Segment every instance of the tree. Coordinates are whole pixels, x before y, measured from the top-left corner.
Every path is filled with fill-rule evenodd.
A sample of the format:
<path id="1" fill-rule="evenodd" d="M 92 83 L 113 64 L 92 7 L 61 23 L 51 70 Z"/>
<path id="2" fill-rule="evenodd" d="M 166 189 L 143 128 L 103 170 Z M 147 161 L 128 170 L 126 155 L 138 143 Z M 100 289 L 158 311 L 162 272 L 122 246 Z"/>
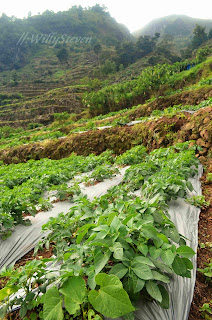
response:
<path id="1" fill-rule="evenodd" d="M 137 41 L 136 44 L 137 53 L 137 57 L 139 58 L 143 57 L 152 52 L 155 48 L 156 42 L 155 38 L 148 36 L 140 36 Z"/>
<path id="2" fill-rule="evenodd" d="M 97 56 L 98 63 L 99 65 L 99 55 L 102 50 L 102 47 L 100 43 L 96 43 L 93 48 L 94 51 Z"/>
<path id="3" fill-rule="evenodd" d="M 102 73 L 106 75 L 107 75 L 111 73 L 115 73 L 116 71 L 116 64 L 115 62 L 108 59 L 107 59 L 102 67 Z"/>
<path id="4" fill-rule="evenodd" d="M 116 49 L 118 57 L 117 58 L 117 63 L 118 65 L 122 64 L 125 68 L 126 67 L 130 64 L 134 63 L 136 60 L 137 59 L 136 54 L 135 44 L 133 42 L 127 41 L 128 42 L 124 42 L 118 45 L 117 45 Z"/>
<path id="5" fill-rule="evenodd" d="M 199 63 L 203 62 L 206 58 L 211 52 L 211 51 L 207 45 L 206 47 L 199 49 L 196 53 L 196 57 L 197 63 Z"/>
<path id="6" fill-rule="evenodd" d="M 212 39 L 212 27 L 209 31 L 208 35 L 208 39 Z"/>
<path id="7" fill-rule="evenodd" d="M 62 63 L 64 64 L 67 63 L 69 56 L 68 50 L 67 49 L 63 47 L 63 48 L 58 51 L 57 56 L 58 60 Z"/>
<path id="8" fill-rule="evenodd" d="M 193 30 L 193 31 L 192 48 L 194 49 L 198 48 L 201 44 L 207 40 L 207 35 L 205 31 L 205 27 L 203 27 L 197 24 Z"/>

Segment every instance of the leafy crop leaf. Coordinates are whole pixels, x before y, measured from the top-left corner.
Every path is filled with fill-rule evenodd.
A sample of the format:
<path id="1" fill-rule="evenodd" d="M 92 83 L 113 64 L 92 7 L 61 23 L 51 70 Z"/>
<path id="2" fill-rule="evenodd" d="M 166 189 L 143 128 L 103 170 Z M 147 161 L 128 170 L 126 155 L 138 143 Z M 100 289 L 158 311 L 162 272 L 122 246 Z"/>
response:
<path id="1" fill-rule="evenodd" d="M 154 226 L 147 225 L 145 226 L 143 226 L 141 232 L 142 230 L 143 235 L 147 238 L 153 238 L 151 239 L 157 238 L 157 232 L 156 228 L 152 227 Z"/>
<path id="2" fill-rule="evenodd" d="M 135 274 L 141 279 L 144 280 L 148 280 L 153 279 L 152 271 L 151 270 L 149 266 L 141 263 L 137 263 L 135 261 L 132 265 L 132 269 Z"/>
<path id="3" fill-rule="evenodd" d="M 76 311 L 80 308 L 80 304 L 82 304 L 84 300 L 86 291 L 86 287 L 85 282 L 83 278 L 79 276 L 75 276 L 68 279 L 59 290 L 65 297 L 65 307 L 66 309 L 71 315 L 76 313 Z"/>
<path id="4" fill-rule="evenodd" d="M 135 273 L 132 273 L 130 277 L 128 277 L 127 282 L 128 280 L 127 284 L 129 288 L 129 291 L 132 291 L 134 293 L 140 292 L 143 288 L 145 284 L 145 282 L 146 281 L 142 280 L 135 275 Z"/>
<path id="5" fill-rule="evenodd" d="M 161 248 L 157 249 L 155 249 L 157 248 L 152 246 L 149 250 L 150 254 L 151 255 L 153 259 L 157 259 L 160 255 L 162 250 Z"/>
<path id="6" fill-rule="evenodd" d="M 137 256 L 136 256 L 133 261 L 138 263 L 145 264 L 149 266 L 155 267 L 154 266 L 153 262 L 149 259 L 149 258 L 141 256 L 141 255 Z"/>
<path id="7" fill-rule="evenodd" d="M 193 265 L 191 261 L 187 258 L 183 258 L 183 260 L 187 268 L 187 269 L 192 270 L 193 269 Z"/>
<path id="8" fill-rule="evenodd" d="M 181 246 L 177 249 L 176 253 L 177 251 L 177 255 L 178 254 L 185 258 L 192 258 L 195 254 L 195 253 L 192 248 L 189 247 L 184 245 L 185 246 Z"/>
<path id="9" fill-rule="evenodd" d="M 88 298 L 90 302 L 94 308 L 96 310 L 105 316 L 113 318 L 119 317 L 131 312 L 135 310 L 131 303 L 127 292 L 123 289 L 121 281 L 116 276 L 112 275 L 102 274 L 96 275 L 96 283 L 100 285 L 100 289 L 98 291 L 92 290 L 89 293 Z"/>
<path id="10" fill-rule="evenodd" d="M 121 263 L 114 265 L 110 271 L 109 274 L 113 274 L 115 275 L 120 279 L 122 279 L 126 274 L 128 270 L 128 268 L 126 267 Z"/>
<path id="11" fill-rule="evenodd" d="M 162 302 L 162 296 L 158 286 L 154 281 L 148 281 L 146 285 L 146 287 L 147 291 L 152 298 L 160 302 Z"/>
<path id="12" fill-rule="evenodd" d="M 14 293 L 18 291 L 18 288 L 15 286 L 9 286 L 11 287 L 6 287 L 0 290 L 0 301 L 2 301 L 9 296 Z"/>
<path id="13" fill-rule="evenodd" d="M 163 286 L 159 284 L 158 286 L 162 296 L 162 302 L 159 303 L 162 308 L 164 309 L 168 309 L 169 307 L 169 295 L 167 291 L 164 287 L 165 286 Z"/>
<path id="14" fill-rule="evenodd" d="M 169 277 L 158 272 L 154 270 L 152 270 L 152 272 L 154 280 L 156 280 L 166 283 L 170 283 L 170 281 Z"/>
<path id="15" fill-rule="evenodd" d="M 175 256 L 175 255 L 169 248 L 168 250 L 162 251 L 161 256 L 162 260 L 168 265 L 171 266 L 174 260 Z"/>
<path id="16" fill-rule="evenodd" d="M 183 259 L 184 258 L 180 258 L 177 256 L 175 256 L 175 258 L 172 264 L 172 267 L 174 271 L 177 275 L 184 275 L 186 271 L 187 270 L 186 265 Z"/>
<path id="17" fill-rule="evenodd" d="M 46 293 L 44 297 L 44 303 L 43 314 L 44 320 L 63 320 L 64 316 L 63 315 L 62 304 L 62 300 L 59 294 L 59 292 L 56 286 L 51 287 Z"/>
<path id="18" fill-rule="evenodd" d="M 111 253 L 108 249 L 104 254 L 101 252 L 99 252 L 95 255 L 94 260 L 95 273 L 97 274 L 104 268 L 110 257 Z"/>
<path id="19" fill-rule="evenodd" d="M 138 249 L 145 257 L 147 255 L 148 251 L 148 246 L 144 244 L 140 244 L 138 247 Z"/>

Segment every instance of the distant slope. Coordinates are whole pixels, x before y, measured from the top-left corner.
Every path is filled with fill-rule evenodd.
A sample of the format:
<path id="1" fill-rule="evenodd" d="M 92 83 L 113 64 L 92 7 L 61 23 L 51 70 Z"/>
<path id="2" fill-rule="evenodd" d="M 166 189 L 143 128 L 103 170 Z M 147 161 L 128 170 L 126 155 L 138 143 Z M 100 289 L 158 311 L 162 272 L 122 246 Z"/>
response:
<path id="1" fill-rule="evenodd" d="M 9 17 L 4 14 L 0 17 L 0 72 L 7 70 L 18 69 L 22 68 L 31 61 L 31 58 L 43 51 L 48 51 L 55 57 L 59 48 L 64 46 L 71 51 L 75 51 L 80 52 L 92 50 L 96 42 L 109 46 L 115 45 L 120 41 L 132 40 L 133 37 L 125 26 L 117 23 L 103 7 L 97 5 L 87 9 L 75 6 L 67 11 L 55 13 L 47 10 L 42 14 L 31 16 L 25 19 L 18 19 L 14 17 Z M 84 38 L 83 43 L 77 40 L 79 37 Z M 57 44 L 53 39 L 59 39 Z M 91 39 L 87 43 L 85 38 Z"/>
<path id="2" fill-rule="evenodd" d="M 141 35 L 153 35 L 157 32 L 158 32 L 163 36 L 164 34 L 168 34 L 172 35 L 176 37 L 191 37 L 192 33 L 192 31 L 194 28 L 196 24 L 206 27 L 206 31 L 208 31 L 211 27 L 212 29 L 212 19 L 202 19 L 194 18 L 184 15 L 171 15 L 169 16 L 168 16 L 153 20 L 144 27 L 139 30 L 134 32 L 133 34 L 136 38 L 137 37 Z"/>

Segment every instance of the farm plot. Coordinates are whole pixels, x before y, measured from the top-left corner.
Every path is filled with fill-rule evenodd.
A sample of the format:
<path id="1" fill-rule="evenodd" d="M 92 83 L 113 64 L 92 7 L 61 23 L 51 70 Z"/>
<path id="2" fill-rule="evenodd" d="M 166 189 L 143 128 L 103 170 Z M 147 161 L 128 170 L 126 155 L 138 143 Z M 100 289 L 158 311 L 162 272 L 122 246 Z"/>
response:
<path id="1" fill-rule="evenodd" d="M 189 280 L 195 273 L 191 259 L 195 262 L 196 231 L 191 228 L 187 228 L 189 218 L 195 224 L 198 219 L 198 210 L 187 203 L 188 210 L 182 210 L 185 198 L 194 195 L 194 189 L 190 179 L 198 174 L 198 160 L 195 156 L 195 147 L 189 147 L 189 143 L 183 143 L 169 148 L 156 150 L 148 155 L 144 147 L 139 146 L 118 157 L 115 161 L 116 165 L 132 165 L 125 172 L 122 183 L 109 189 L 105 194 L 92 200 L 78 189 L 71 201 L 73 205 L 67 214 L 62 213 L 48 221 L 43 227 L 43 231 L 47 233 L 40 242 L 36 249 L 44 247 L 48 248 L 50 242 L 54 247 L 54 255 L 51 259 L 36 260 L 29 262 L 21 269 L 15 269 L 11 267 L 3 269 L 0 276 L 7 278 L 6 286 L 0 292 L 0 298 L 2 302 L 1 317 L 12 311 L 15 304 L 20 306 L 20 317 L 25 317 L 45 319 L 101 319 L 105 317 L 115 318 L 123 316 L 127 319 L 133 319 L 135 310 L 139 304 L 139 309 L 136 313 L 142 319 L 151 319 L 152 313 L 157 312 L 159 319 L 166 319 L 173 310 L 173 305 L 177 303 L 173 297 L 173 289 L 180 288 L 189 291 L 188 303 L 184 309 L 186 315 L 181 319 L 186 319 L 193 293 L 194 280 Z M 98 157 L 89 157 L 85 158 L 81 157 L 81 170 L 75 169 L 74 174 L 85 171 L 85 164 L 92 163 L 91 170 L 101 163 L 101 167 L 93 171 L 91 181 L 100 181 L 99 174 L 103 172 L 102 180 L 109 175 L 108 168 L 114 160 L 110 151 Z M 51 262 L 54 266 L 50 269 L 46 268 L 46 262 Z M 152 301 L 151 307 L 153 311 L 144 311 L 150 307 L 148 301 Z M 20 289 L 25 292 L 21 297 L 17 294 Z M 173 319 L 178 319 L 179 306 Z M 180 198 L 181 204 L 176 208 L 176 202 Z M 55 265 L 59 262 L 61 266 L 58 271 Z M 114 175 L 114 166 L 109 173 Z M 176 285 L 179 281 L 179 276 L 182 279 L 180 285 Z M 192 247 L 189 240 L 193 240 Z M 8 212 L 9 217 L 13 212 Z M 185 289 L 181 288 L 186 283 Z M 178 231 L 182 229 L 184 234 Z M 99 188 L 97 183 L 94 187 Z"/>

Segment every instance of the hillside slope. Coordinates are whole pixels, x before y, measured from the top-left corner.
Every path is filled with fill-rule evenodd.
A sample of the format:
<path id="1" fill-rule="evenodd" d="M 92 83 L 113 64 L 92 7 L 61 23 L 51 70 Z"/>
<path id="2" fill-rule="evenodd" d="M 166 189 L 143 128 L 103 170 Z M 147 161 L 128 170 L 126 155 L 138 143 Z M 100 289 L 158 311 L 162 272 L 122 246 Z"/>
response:
<path id="1" fill-rule="evenodd" d="M 194 18 L 184 15 L 172 15 L 168 16 L 153 20 L 144 27 L 134 32 L 133 35 L 137 37 L 141 35 L 149 35 L 151 36 L 158 32 L 163 36 L 164 34 L 168 34 L 179 37 L 188 37 L 188 38 L 192 36 L 192 31 L 194 28 L 196 24 L 198 24 L 204 27 L 206 27 L 206 31 L 210 31 L 208 30 L 212 28 L 212 19 L 202 19 Z"/>

